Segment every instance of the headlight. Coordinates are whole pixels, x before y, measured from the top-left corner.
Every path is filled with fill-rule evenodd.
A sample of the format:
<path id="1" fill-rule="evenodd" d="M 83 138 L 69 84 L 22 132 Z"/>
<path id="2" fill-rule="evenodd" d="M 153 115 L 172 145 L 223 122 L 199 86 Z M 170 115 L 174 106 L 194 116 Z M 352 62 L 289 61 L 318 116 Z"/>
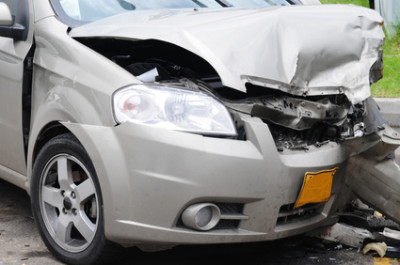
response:
<path id="1" fill-rule="evenodd" d="M 133 85 L 119 90 L 114 94 L 113 101 L 113 105 L 115 118 L 118 123 L 123 123 L 127 121 L 175 130 L 210 135 L 218 135 L 233 136 L 237 134 L 230 115 L 224 105 L 215 99 L 203 93 L 184 90 L 183 89 L 152 85 Z"/>

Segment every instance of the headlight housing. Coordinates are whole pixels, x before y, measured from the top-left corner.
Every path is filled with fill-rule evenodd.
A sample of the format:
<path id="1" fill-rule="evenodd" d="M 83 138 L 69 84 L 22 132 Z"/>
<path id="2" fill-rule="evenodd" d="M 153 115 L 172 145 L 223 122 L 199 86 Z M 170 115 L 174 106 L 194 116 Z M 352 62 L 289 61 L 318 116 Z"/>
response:
<path id="1" fill-rule="evenodd" d="M 212 97 L 200 92 L 186 90 L 179 88 L 170 87 L 159 85 L 148 85 L 138 84 L 123 88 L 117 91 L 113 97 L 113 106 L 115 119 L 119 123 L 123 123 L 127 121 L 140 124 L 144 124 L 174 130 L 209 135 L 233 136 L 237 134 L 230 115 L 224 105 Z"/>

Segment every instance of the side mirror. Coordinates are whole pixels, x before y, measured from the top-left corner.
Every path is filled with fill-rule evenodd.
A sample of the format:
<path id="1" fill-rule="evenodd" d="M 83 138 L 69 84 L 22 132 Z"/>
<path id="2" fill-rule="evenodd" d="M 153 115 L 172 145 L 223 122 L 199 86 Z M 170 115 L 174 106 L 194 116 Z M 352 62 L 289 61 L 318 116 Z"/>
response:
<path id="1" fill-rule="evenodd" d="M 28 31 L 25 27 L 24 25 L 20 24 L 14 20 L 8 5 L 3 2 L 0 2 L 0 37 L 4 37 L 11 38 L 17 41 L 25 41 L 27 38 Z"/>
<path id="2" fill-rule="evenodd" d="M 6 3 L 0 2 L 0 3 L 0 26 L 12 26 L 13 22 L 13 19 L 9 8 Z"/>

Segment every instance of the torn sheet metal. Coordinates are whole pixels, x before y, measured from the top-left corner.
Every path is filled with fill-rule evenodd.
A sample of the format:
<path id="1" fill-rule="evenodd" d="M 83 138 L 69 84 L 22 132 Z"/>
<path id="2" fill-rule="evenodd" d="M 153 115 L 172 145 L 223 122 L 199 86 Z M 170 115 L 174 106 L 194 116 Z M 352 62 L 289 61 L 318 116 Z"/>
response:
<path id="1" fill-rule="evenodd" d="M 373 240 L 376 238 L 375 235 L 368 230 L 367 229 L 359 228 L 342 223 L 337 223 L 333 225 L 313 232 L 308 234 L 308 235 L 317 237 L 326 240 L 334 242 L 338 242 L 344 245 L 350 246 L 356 248 L 360 248 L 364 245 L 364 241 L 367 239 Z"/>
<path id="2" fill-rule="evenodd" d="M 400 241 L 400 231 L 392 229 L 386 227 L 381 234 L 386 237 L 393 239 L 398 240 Z"/>
<path id="3" fill-rule="evenodd" d="M 328 97 L 323 98 L 319 100 L 311 101 L 304 97 L 300 98 L 275 95 L 267 95 L 260 97 L 247 99 L 240 101 L 225 101 L 224 104 L 231 109 L 270 121 L 271 122 L 277 124 L 296 130 L 303 130 L 310 129 L 318 123 L 323 122 L 328 122 L 339 126 L 343 123 L 349 112 L 350 104 L 347 100 L 336 104 L 331 102 Z"/>
<path id="4" fill-rule="evenodd" d="M 400 224 L 400 166 L 393 160 L 389 158 L 385 159 L 382 161 L 377 161 L 374 159 L 368 159 L 360 155 L 350 158 L 347 169 L 346 178 L 346 184 L 350 187 L 353 192 L 366 202 L 382 212 L 387 216 Z"/>
<path id="5" fill-rule="evenodd" d="M 386 244 L 397 243 L 398 241 L 385 236 L 382 233 L 372 232 L 369 230 L 349 225 L 345 223 L 335 223 L 337 224 L 320 229 L 314 231 L 306 234 L 309 236 L 315 237 L 332 242 L 336 242 L 341 244 L 359 249 L 363 248 L 363 253 L 365 254 L 370 251 L 375 251 L 382 257 L 386 255 L 386 251 L 395 252 L 398 250 L 394 247 L 388 247 Z M 377 242 L 370 243 L 365 246 L 366 242 L 370 242 L 375 241 Z"/>
<path id="6" fill-rule="evenodd" d="M 247 83 L 273 88 L 296 95 L 308 95 L 345 94 L 352 103 L 358 103 L 370 96 L 369 75 L 371 67 L 378 59 L 380 47 L 383 43 L 382 19 L 379 14 L 372 10 L 354 6 L 328 5 L 317 5 L 313 6 L 293 6 L 260 8 L 256 9 L 180 10 L 148 11 L 134 11 L 111 17 L 75 28 L 69 33 L 74 38 L 91 37 L 107 37 L 134 40 L 142 40 L 155 39 L 175 44 L 201 56 L 213 66 L 221 78 L 223 85 L 245 92 Z"/>
<path id="7" fill-rule="evenodd" d="M 360 198 L 369 205 L 383 213 L 387 217 L 400 224 L 400 165 L 395 161 L 394 153 L 398 152 L 400 144 L 400 133 L 395 130 L 386 124 L 373 100 L 369 100 L 365 105 L 366 112 L 364 116 L 366 134 L 359 143 L 359 139 L 349 139 L 346 143 L 351 153 L 346 169 L 345 180 L 346 185 Z"/>

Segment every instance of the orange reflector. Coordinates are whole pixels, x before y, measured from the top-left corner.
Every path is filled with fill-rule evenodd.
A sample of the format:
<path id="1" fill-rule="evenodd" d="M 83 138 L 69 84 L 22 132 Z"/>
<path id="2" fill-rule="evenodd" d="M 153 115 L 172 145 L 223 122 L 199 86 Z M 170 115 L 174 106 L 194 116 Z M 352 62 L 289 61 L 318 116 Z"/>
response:
<path id="1" fill-rule="evenodd" d="M 307 172 L 305 175 L 302 188 L 295 204 L 294 208 L 300 207 L 310 203 L 316 203 L 327 202 L 331 196 L 333 176 L 337 173 L 338 167 L 330 170 L 326 170 L 318 172 Z"/>

